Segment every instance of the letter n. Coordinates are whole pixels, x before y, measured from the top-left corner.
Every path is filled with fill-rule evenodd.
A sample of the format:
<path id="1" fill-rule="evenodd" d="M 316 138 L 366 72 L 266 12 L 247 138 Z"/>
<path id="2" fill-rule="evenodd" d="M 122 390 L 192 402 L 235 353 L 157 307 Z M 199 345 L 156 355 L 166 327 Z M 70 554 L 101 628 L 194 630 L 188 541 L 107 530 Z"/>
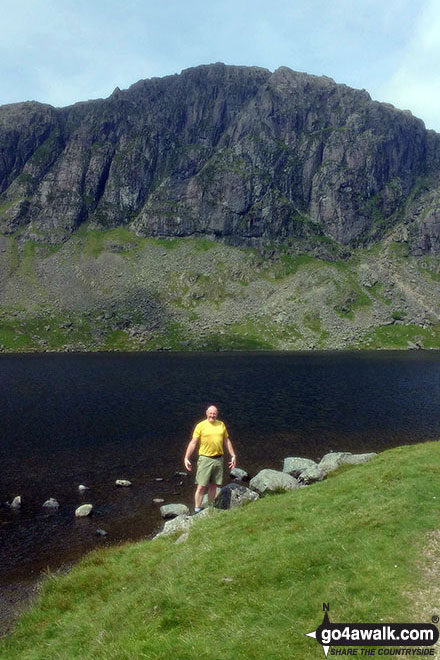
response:
<path id="1" fill-rule="evenodd" d="M 330 609 L 330 604 L 328 603 L 323 603 L 323 608 L 322 606 L 323 611 L 329 611 Z"/>

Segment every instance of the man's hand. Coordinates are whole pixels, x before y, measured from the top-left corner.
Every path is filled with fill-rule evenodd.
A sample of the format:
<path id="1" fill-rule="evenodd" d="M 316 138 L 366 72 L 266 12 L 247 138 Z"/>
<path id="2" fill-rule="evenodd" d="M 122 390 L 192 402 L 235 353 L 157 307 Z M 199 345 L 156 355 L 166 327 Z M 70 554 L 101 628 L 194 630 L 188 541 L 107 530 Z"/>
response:
<path id="1" fill-rule="evenodd" d="M 199 441 L 198 437 L 193 437 L 195 438 L 192 438 L 187 447 L 185 453 L 183 462 L 186 469 L 187 470 L 191 472 L 192 470 L 192 465 L 190 459 L 194 452 Z"/>
<path id="2" fill-rule="evenodd" d="M 228 464 L 228 465 L 231 470 L 235 468 L 236 466 L 236 457 L 235 455 L 231 455 L 230 460 Z"/>

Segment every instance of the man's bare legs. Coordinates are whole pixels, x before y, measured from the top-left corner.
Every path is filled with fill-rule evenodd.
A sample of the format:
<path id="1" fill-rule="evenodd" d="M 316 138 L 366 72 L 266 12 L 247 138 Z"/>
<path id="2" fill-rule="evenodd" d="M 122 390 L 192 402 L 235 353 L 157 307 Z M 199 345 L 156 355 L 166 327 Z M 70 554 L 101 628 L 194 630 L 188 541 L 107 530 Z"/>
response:
<path id="1" fill-rule="evenodd" d="M 200 510 L 202 503 L 203 497 L 206 490 L 206 486 L 197 485 L 195 493 L 195 508 Z M 209 484 L 208 489 L 208 501 L 209 505 L 213 504 L 216 496 L 217 488 L 217 484 Z"/>

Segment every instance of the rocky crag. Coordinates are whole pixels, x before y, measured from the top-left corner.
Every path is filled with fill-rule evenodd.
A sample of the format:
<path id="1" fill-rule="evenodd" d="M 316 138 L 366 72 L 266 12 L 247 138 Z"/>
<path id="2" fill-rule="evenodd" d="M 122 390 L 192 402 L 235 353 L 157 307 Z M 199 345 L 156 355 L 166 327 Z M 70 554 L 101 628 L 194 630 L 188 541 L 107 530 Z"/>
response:
<path id="1" fill-rule="evenodd" d="M 373 101 L 366 91 L 353 90 L 326 77 L 315 77 L 282 67 L 273 73 L 265 69 L 217 64 L 194 68 L 166 78 L 141 81 L 124 91 L 116 89 L 108 99 L 91 101 L 59 109 L 33 102 L 0 107 L 0 344 L 4 350 L 70 350 L 188 348 L 311 348 L 440 346 L 440 274 L 440 137 L 407 111 Z"/>

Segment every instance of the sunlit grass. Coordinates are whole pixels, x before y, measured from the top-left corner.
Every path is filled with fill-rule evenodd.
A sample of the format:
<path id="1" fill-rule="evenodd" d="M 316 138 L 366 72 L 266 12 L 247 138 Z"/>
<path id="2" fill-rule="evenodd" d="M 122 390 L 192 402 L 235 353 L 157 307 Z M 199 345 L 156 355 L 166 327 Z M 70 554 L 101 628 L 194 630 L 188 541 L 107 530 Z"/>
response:
<path id="1" fill-rule="evenodd" d="M 316 659 L 322 652 L 315 641 L 303 636 L 321 623 L 323 602 L 330 602 L 332 621 L 370 622 L 418 620 L 413 604 L 402 595 L 418 585 L 417 563 L 425 541 L 425 533 L 439 527 L 437 500 L 440 488 L 440 446 L 437 442 L 388 450 L 366 465 L 346 467 L 336 476 L 308 488 L 266 498 L 238 510 L 216 514 L 194 526 L 187 542 L 176 545 L 171 537 L 92 552 L 66 576 L 47 579 L 40 602 L 20 621 L 14 634 L 0 642 L 0 656 L 13 660 L 84 658 L 102 660 L 142 658 L 192 660 L 213 658 L 267 660 Z"/>

